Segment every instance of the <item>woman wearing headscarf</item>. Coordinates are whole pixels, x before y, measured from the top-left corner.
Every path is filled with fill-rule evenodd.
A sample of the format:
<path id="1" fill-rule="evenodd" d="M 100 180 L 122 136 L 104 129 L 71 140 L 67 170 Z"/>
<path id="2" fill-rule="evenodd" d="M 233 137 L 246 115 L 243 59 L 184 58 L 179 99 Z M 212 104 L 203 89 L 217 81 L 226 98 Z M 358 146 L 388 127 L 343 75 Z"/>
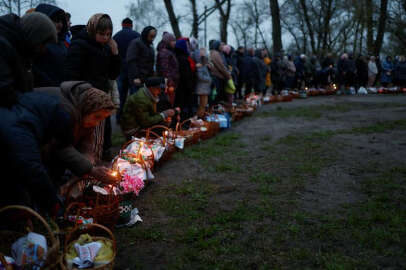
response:
<path id="1" fill-rule="evenodd" d="M 175 51 L 176 55 L 179 65 L 179 84 L 176 95 L 175 102 L 175 107 L 180 107 L 182 111 L 181 114 L 182 119 L 185 119 L 193 115 L 193 99 L 194 75 L 190 66 L 189 59 L 189 52 L 186 40 L 177 40 L 175 47 Z"/>
<path id="2" fill-rule="evenodd" d="M 152 77 L 154 73 L 155 54 L 153 46 L 153 42 L 156 37 L 157 33 L 157 29 L 151 26 L 146 26 L 141 33 L 141 37 L 136 39 L 131 42 L 128 48 L 127 53 L 128 75 L 130 87 L 130 93 L 132 94 L 136 92 L 143 84 L 148 77 Z"/>
<path id="3" fill-rule="evenodd" d="M 227 101 L 227 96 L 225 92 L 225 86 L 227 81 L 231 79 L 231 74 L 227 67 L 226 61 L 222 53 L 222 49 L 221 42 L 216 39 L 209 44 L 210 48 L 210 60 L 212 64 L 211 70 L 213 77 L 213 81 L 216 87 L 218 95 L 217 100 Z"/>
<path id="4" fill-rule="evenodd" d="M 112 37 L 113 25 L 109 15 L 99 13 L 92 16 L 89 20 L 87 25 L 72 41 L 71 46 L 68 51 L 68 54 L 65 66 L 66 78 L 67 81 L 87 81 L 96 88 L 105 92 L 111 94 L 112 90 L 109 80 L 114 80 L 119 76 L 121 63 L 117 44 Z M 111 136 L 112 131 L 110 117 L 96 128 L 96 137 L 94 149 L 100 159 L 103 153 L 107 161 L 110 158 Z"/>
<path id="5" fill-rule="evenodd" d="M 157 62 L 156 67 L 158 75 L 167 79 L 167 85 L 168 89 L 167 93 L 169 101 L 173 107 L 174 106 L 176 91 L 179 80 L 179 68 L 178 61 L 175 54 L 175 49 L 176 39 L 174 35 L 164 31 L 161 42 L 158 44 L 158 48 Z"/>
<path id="6" fill-rule="evenodd" d="M 56 149 L 52 145 L 48 145 L 48 148 L 44 155 L 44 161 L 50 169 L 50 173 L 53 179 L 58 180 L 63 173 L 65 169 L 68 169 L 74 174 L 79 177 L 89 174 L 102 181 L 106 181 L 111 180 L 109 176 L 107 168 L 99 166 L 95 166 L 100 162 L 99 158 L 93 151 L 95 136 L 95 129 L 103 120 L 111 115 L 117 107 L 112 101 L 110 95 L 100 90 L 95 88 L 87 82 L 79 81 L 63 82 L 60 88 L 38 88 L 36 91 L 57 97 L 63 109 L 70 115 L 73 138 L 72 144 L 61 149 Z"/>

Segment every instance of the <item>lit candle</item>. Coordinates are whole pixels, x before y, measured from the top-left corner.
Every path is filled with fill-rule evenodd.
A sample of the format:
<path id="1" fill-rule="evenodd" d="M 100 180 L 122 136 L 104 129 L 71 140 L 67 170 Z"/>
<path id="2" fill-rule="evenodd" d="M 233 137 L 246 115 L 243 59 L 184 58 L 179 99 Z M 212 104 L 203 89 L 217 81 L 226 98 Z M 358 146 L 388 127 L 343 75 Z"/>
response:
<path id="1" fill-rule="evenodd" d="M 168 135 L 168 131 L 165 131 L 164 133 L 163 140 L 163 144 L 165 147 L 166 143 L 166 139 Z"/>
<path id="2" fill-rule="evenodd" d="M 112 171 L 111 174 L 111 176 L 116 177 L 117 177 L 118 174 L 117 171 Z"/>
<path id="3" fill-rule="evenodd" d="M 144 143 L 142 142 L 140 142 L 140 146 L 138 152 L 138 159 L 141 160 L 141 151 L 143 147 Z"/>

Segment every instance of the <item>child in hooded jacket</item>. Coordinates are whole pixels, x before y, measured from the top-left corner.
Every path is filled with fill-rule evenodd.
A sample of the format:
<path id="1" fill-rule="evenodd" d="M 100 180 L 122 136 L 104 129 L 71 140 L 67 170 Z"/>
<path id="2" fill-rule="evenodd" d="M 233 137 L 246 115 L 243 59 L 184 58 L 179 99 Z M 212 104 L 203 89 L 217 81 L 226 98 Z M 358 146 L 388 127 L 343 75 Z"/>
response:
<path id="1" fill-rule="evenodd" d="M 199 98 L 199 107 L 197 113 L 198 117 L 202 118 L 204 117 L 205 109 L 208 103 L 208 98 L 211 92 L 211 85 L 212 81 L 208 66 L 209 64 L 207 54 L 205 48 L 201 48 L 200 51 L 199 63 L 196 65 L 197 71 L 197 76 L 196 93 Z"/>

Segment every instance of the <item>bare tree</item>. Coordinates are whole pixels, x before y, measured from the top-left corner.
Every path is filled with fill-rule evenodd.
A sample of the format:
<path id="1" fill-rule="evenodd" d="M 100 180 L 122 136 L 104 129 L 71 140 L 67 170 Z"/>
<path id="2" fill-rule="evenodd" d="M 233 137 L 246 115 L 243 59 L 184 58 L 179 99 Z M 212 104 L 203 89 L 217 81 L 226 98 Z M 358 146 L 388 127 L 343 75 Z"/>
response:
<path id="1" fill-rule="evenodd" d="M 223 5 L 227 0 L 222 0 L 221 2 L 212 4 L 210 7 L 205 6 L 204 12 L 199 14 L 199 10 L 198 1 L 194 0 L 189 0 L 191 5 L 192 17 L 192 30 L 190 35 L 196 37 L 194 38 L 198 38 L 199 34 L 199 30 L 200 25 L 206 21 L 209 16 L 215 12 L 219 5 Z"/>
<path id="2" fill-rule="evenodd" d="M 172 3 L 172 1 L 170 0 L 164 0 L 165 5 L 168 15 L 171 25 L 171 26 L 176 37 L 179 38 L 182 36 L 179 26 L 179 22 L 177 17 L 176 17 Z"/>
<path id="3" fill-rule="evenodd" d="M 228 33 L 227 29 L 228 27 L 228 23 L 230 18 L 231 8 L 231 0 L 227 0 L 222 2 L 226 4 L 226 6 L 223 10 L 223 4 L 219 1 L 221 0 L 215 0 L 217 5 L 217 9 L 219 10 L 220 18 L 220 38 L 223 42 L 227 43 Z"/>
<path id="4" fill-rule="evenodd" d="M 18 15 L 19 16 L 21 16 L 23 11 L 32 8 L 34 8 L 40 4 L 43 3 L 56 5 L 57 0 L 1 0 L 0 3 L 0 12 L 4 14 L 5 13 L 14 13 Z"/>
<path id="5" fill-rule="evenodd" d="M 278 0 L 270 0 L 270 5 L 272 20 L 272 32 L 273 48 L 273 52 L 274 54 L 279 53 L 282 51 L 282 32 L 281 27 L 280 12 Z"/>
<path id="6" fill-rule="evenodd" d="M 380 10 L 378 27 L 376 40 L 374 46 L 374 51 L 375 55 L 379 55 L 380 52 L 382 47 L 385 30 L 386 23 L 387 19 L 387 14 L 388 0 L 381 0 Z"/>
<path id="7" fill-rule="evenodd" d="M 138 0 L 134 3 L 132 3 L 127 7 L 129 11 L 128 16 L 133 19 L 134 25 L 134 29 L 139 32 L 145 27 L 149 25 L 159 28 L 165 26 L 167 22 L 165 18 L 166 16 L 163 7 L 158 4 L 154 1 L 144 0 Z"/>

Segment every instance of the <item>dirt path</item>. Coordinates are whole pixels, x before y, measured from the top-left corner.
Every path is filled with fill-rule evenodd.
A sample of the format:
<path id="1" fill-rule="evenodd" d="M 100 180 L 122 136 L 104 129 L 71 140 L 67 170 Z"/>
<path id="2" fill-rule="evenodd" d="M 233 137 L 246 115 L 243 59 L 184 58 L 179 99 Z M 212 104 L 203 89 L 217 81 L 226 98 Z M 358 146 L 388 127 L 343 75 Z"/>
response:
<path id="1" fill-rule="evenodd" d="M 156 174 L 157 182 L 148 187 L 135 202 L 145 222 L 134 227 L 118 231 L 119 251 L 116 269 L 355 269 L 406 269 L 406 206 L 406 95 L 394 96 L 374 96 L 318 97 L 264 106 L 251 117 L 235 124 L 232 128 L 213 139 L 187 149 L 159 168 Z"/>

